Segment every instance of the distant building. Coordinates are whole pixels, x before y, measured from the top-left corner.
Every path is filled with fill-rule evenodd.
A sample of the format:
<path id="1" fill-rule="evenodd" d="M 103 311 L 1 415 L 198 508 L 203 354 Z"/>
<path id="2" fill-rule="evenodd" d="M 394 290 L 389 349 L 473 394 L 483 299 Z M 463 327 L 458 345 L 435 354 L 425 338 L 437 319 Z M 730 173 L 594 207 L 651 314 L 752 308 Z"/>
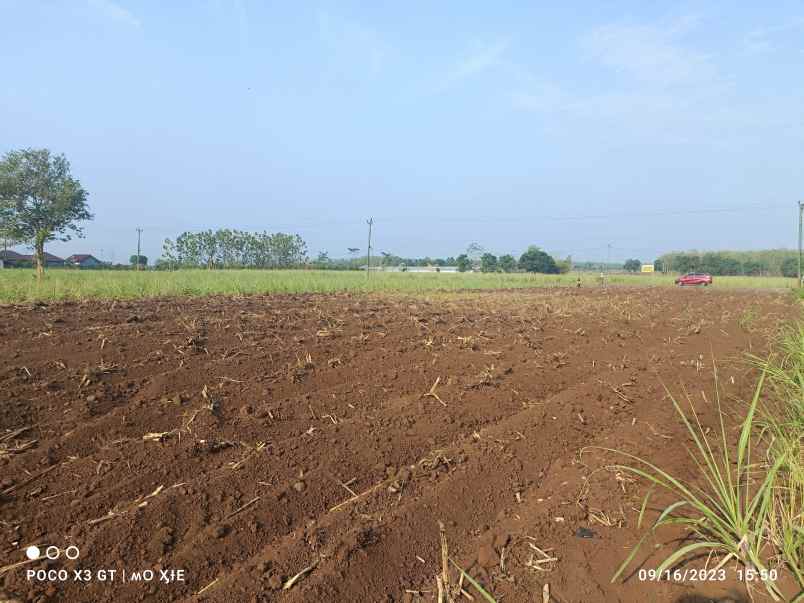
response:
<path id="1" fill-rule="evenodd" d="M 65 259 L 66 265 L 84 268 L 90 268 L 99 267 L 103 265 L 101 261 L 89 254 L 74 254 Z"/>
<path id="2" fill-rule="evenodd" d="M 385 266 L 378 269 L 389 272 L 405 272 L 428 273 L 458 273 L 458 266 Z M 364 265 L 361 269 L 365 269 Z"/>
<path id="3" fill-rule="evenodd" d="M 26 254 L 20 254 L 11 250 L 0 251 L 0 264 L 4 267 L 14 267 L 27 266 L 35 264 L 35 256 Z M 65 260 L 49 253 L 45 252 L 45 265 L 49 267 L 65 266 Z"/>
<path id="4" fill-rule="evenodd" d="M 7 267 L 14 267 L 19 265 L 25 262 L 25 256 L 11 250 L 0 251 L 0 267 L 6 268 Z"/>

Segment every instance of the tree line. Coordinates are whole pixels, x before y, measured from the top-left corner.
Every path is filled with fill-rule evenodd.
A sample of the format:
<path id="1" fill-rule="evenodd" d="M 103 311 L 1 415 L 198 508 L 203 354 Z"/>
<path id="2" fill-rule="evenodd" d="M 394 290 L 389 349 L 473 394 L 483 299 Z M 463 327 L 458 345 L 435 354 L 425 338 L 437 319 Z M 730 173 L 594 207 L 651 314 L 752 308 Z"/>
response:
<path id="1" fill-rule="evenodd" d="M 518 259 L 509 254 L 498 256 L 488 252 L 481 246 L 476 243 L 471 243 L 466 252 L 455 257 L 435 258 L 427 256 L 423 258 L 406 258 L 387 252 L 380 252 L 379 256 L 372 258 L 372 267 L 400 267 L 403 271 L 412 267 L 457 267 L 459 272 L 477 271 L 484 272 L 515 272 L 520 271 L 553 274 L 565 273 L 572 269 L 572 259 L 557 260 L 536 246 L 531 246 Z M 360 255 L 360 249 L 350 247 L 349 251 L 354 257 L 336 259 L 330 258 L 328 252 L 321 252 L 310 264 L 314 269 L 345 270 L 365 269 L 367 259 L 366 255 Z"/>
<path id="2" fill-rule="evenodd" d="M 25 244 L 33 247 L 37 276 L 41 278 L 45 264 L 45 244 L 51 241 L 67 241 L 74 237 L 83 237 L 83 222 L 94 219 L 87 202 L 88 194 L 77 178 L 73 177 L 69 163 L 64 155 L 53 154 L 50 150 L 31 148 L 7 152 L 0 160 L 0 237 L 3 247 Z M 308 261 L 306 244 L 299 235 L 219 229 L 183 233 L 174 240 L 165 239 L 162 256 L 156 267 L 222 267 L 287 268 L 306 266 L 321 268 L 360 268 L 365 260 L 358 248 L 349 248 L 352 259 L 332 260 L 324 252 L 312 263 Z M 792 250 L 776 249 L 762 251 L 674 252 L 663 255 L 653 263 L 656 271 L 689 272 L 707 272 L 714 275 L 778 275 L 796 277 L 798 269 L 798 255 Z M 504 272 L 521 271 L 551 273 L 568 272 L 573 266 L 571 259 L 557 260 L 535 246 L 530 247 L 518 260 L 508 253 L 498 257 L 472 242 L 466 252 L 454 258 L 402 258 L 389 253 L 380 253 L 379 263 L 386 266 L 456 265 L 462 271 L 478 269 L 485 272 Z M 642 263 L 636 259 L 629 259 L 624 266 L 625 270 L 637 271 Z M 134 255 L 130 263 L 141 266 L 147 264 L 146 257 Z M 576 264 L 582 270 L 585 264 Z"/>
<path id="3" fill-rule="evenodd" d="M 510 254 L 505 254 L 498 257 L 491 253 L 483 251 L 473 244 L 466 253 L 459 255 L 456 259 L 456 264 L 460 272 L 464 272 L 477 269 L 484 273 L 503 272 L 509 273 L 519 271 L 549 274 L 556 274 L 569 272 L 572 268 L 572 262 L 570 258 L 563 260 L 557 260 L 537 246 L 531 246 L 522 254 L 518 260 Z"/>
<path id="4" fill-rule="evenodd" d="M 204 267 L 209 269 L 218 268 L 292 268 L 306 264 L 308 260 L 306 242 L 298 235 L 282 233 L 254 232 L 226 229 L 210 230 L 196 232 L 184 232 L 174 239 L 166 238 L 163 244 L 162 256 L 157 262 L 157 268 L 191 268 Z"/>
<path id="5" fill-rule="evenodd" d="M 695 251 L 666 253 L 659 257 L 654 264 L 656 271 L 685 273 L 690 272 L 703 272 L 718 276 L 744 275 L 749 276 L 775 276 L 796 277 L 798 268 L 798 255 L 796 251 L 781 249 L 774 250 L 699 252 Z"/>

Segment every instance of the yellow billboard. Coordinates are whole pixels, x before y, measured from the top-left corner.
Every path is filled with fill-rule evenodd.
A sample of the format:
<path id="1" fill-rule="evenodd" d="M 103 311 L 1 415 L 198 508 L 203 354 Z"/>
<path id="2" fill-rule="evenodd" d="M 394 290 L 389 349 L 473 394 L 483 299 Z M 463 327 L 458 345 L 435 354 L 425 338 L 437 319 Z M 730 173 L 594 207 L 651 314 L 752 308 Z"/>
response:
<path id="1" fill-rule="evenodd" d="M 641 272 L 644 273 L 653 273 L 654 271 L 654 265 L 652 264 L 643 264 L 641 267 Z"/>

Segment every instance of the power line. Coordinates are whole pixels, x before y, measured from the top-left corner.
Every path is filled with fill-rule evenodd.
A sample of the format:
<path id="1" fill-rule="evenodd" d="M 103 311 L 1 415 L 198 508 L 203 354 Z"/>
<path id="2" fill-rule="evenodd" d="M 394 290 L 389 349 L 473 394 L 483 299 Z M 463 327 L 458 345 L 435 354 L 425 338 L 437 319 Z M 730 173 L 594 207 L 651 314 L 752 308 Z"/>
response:
<path id="1" fill-rule="evenodd" d="M 427 223 L 517 223 L 528 220 L 549 221 L 575 221 L 629 218 L 658 217 L 734 213 L 759 209 L 772 209 L 789 208 L 789 205 L 761 203 L 747 205 L 645 212 L 625 210 L 608 213 L 580 215 L 551 215 L 529 216 L 517 215 L 509 218 L 497 216 L 483 217 L 479 216 L 469 217 L 446 216 L 442 217 L 428 215 Z M 269 222 L 272 229 L 317 228 L 315 227 L 327 228 L 334 225 L 341 226 L 355 226 L 365 223 L 361 220 L 334 220 L 322 218 L 320 219 L 301 219 L 296 221 L 279 223 Z M 160 225 L 148 226 L 149 229 L 164 232 L 176 232 L 182 230 L 202 230 L 207 227 L 186 224 L 181 226 L 169 227 Z M 384 221 L 391 222 L 419 221 L 420 217 L 410 214 L 396 216 L 381 216 Z M 235 228 L 263 230 L 266 224 L 245 224 Z M 116 230 L 113 226 L 105 230 Z"/>
<path id="2" fill-rule="evenodd" d="M 491 218 L 473 217 L 443 218 L 428 216 L 428 222 L 433 223 L 443 222 L 466 223 L 498 223 L 521 222 L 529 219 L 541 221 L 576 221 L 606 219 L 660 217 L 707 214 L 733 213 L 745 211 L 754 211 L 758 209 L 776 209 L 790 206 L 772 204 L 755 204 L 742 206 L 680 210 L 675 210 L 656 212 L 639 212 L 625 211 L 606 214 L 598 214 L 567 216 L 519 216 L 508 218 L 495 217 Z M 398 218 L 385 217 L 387 221 L 396 220 L 411 219 L 411 215 Z"/>

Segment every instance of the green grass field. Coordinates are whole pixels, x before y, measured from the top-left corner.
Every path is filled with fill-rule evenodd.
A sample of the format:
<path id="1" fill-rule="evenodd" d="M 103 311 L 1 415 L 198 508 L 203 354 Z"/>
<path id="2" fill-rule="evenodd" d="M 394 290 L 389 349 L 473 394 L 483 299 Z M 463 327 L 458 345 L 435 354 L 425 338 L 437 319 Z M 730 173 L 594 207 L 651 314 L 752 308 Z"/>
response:
<path id="1" fill-rule="evenodd" d="M 442 290 L 482 289 L 573 286 L 578 278 L 577 272 L 563 275 L 454 273 L 372 273 L 368 278 L 364 272 L 351 271 L 281 270 L 185 270 L 172 272 L 152 271 L 83 271 L 56 269 L 48 271 L 42 283 L 37 283 L 32 271 L 19 269 L 0 270 L 0 302 L 9 303 L 43 300 L 99 298 L 108 299 L 187 295 L 325 292 L 352 291 L 371 291 L 420 292 Z M 715 277 L 714 288 L 794 288 L 795 279 L 776 277 Z M 674 277 L 670 275 L 617 275 L 608 276 L 607 282 L 612 285 L 653 286 L 672 286 Z M 583 287 L 599 287 L 599 274 L 581 273 Z"/>

